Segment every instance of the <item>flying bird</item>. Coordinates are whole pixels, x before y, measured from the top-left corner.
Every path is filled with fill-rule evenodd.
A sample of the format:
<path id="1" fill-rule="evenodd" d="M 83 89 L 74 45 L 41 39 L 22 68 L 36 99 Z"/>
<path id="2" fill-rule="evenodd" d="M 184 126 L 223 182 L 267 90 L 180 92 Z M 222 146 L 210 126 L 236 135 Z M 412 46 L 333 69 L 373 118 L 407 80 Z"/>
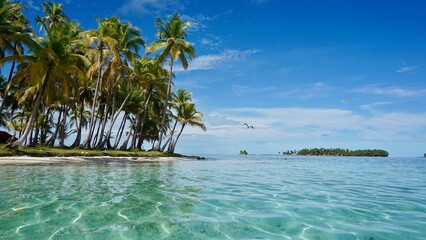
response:
<path id="1" fill-rule="evenodd" d="M 254 129 L 254 127 L 249 125 L 246 123 L 243 124 L 247 126 L 247 128 L 251 128 Z"/>

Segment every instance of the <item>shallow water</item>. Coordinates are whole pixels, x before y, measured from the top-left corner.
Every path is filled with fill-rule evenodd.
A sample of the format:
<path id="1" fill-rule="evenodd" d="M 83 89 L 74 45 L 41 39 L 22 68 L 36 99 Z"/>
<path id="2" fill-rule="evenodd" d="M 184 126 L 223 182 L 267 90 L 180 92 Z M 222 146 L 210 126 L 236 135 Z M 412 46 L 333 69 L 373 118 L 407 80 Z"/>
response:
<path id="1" fill-rule="evenodd" d="M 232 156 L 216 155 L 202 161 L 183 161 L 156 163 L 138 163 L 102 162 L 53 165 L 11 166 L 0 166 L 0 239 L 328 239 L 426 239 L 426 158 L 346 158 L 324 157 L 290 157 L 267 155 Z"/>

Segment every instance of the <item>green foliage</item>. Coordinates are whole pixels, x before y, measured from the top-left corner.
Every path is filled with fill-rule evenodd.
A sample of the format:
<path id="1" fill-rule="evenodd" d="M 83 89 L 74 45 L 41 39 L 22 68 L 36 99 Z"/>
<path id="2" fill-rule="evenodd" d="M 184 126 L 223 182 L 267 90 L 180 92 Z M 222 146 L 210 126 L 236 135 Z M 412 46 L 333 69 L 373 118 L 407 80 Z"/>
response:
<path id="1" fill-rule="evenodd" d="M 324 148 L 316 148 L 308 149 L 307 148 L 297 151 L 287 151 L 282 153 L 285 155 L 292 155 L 313 156 L 359 156 L 380 157 L 388 157 L 388 152 L 384 150 L 374 149 L 357 150 L 353 150 L 337 148 L 332 148 L 328 149 Z"/>
<path id="2" fill-rule="evenodd" d="M 0 70 L 6 76 L 0 75 L 0 125 L 12 131 L 19 139 L 6 147 L 15 148 L 23 144 L 30 145 L 55 145 L 55 140 L 59 140 L 59 146 L 65 146 L 64 140 L 75 137 L 73 147 L 108 149 L 115 148 L 122 142 L 120 149 L 141 149 L 144 142 L 161 142 L 163 136 L 170 128 L 171 122 L 174 118 L 170 99 L 172 95 L 173 61 L 180 61 L 184 68 L 188 68 L 188 60 L 195 58 L 195 51 L 191 43 L 186 40 L 187 34 L 186 29 L 191 25 L 176 14 L 170 16 L 166 22 L 158 19 L 156 23 L 159 39 L 150 44 L 146 52 L 150 53 L 160 51 L 159 56 L 141 57 L 137 54 L 146 44 L 138 28 L 122 21 L 117 17 L 97 18 L 98 28 L 87 30 L 83 29 L 66 15 L 64 5 L 53 1 L 42 3 L 43 15 L 35 18 L 40 27 L 41 37 L 36 37 L 30 26 L 30 22 L 23 14 L 24 7 L 20 2 L 0 0 Z M 201 123 L 202 114 L 196 111 L 195 105 L 185 105 L 181 103 L 191 98 L 191 94 L 184 90 L 178 90 L 176 95 L 180 102 L 176 108 L 178 123 L 182 127 L 176 140 L 169 142 L 173 149 L 185 125 L 197 126 L 205 130 L 205 126 Z M 3 67 L 8 63 L 12 65 L 11 69 L 5 74 Z M 113 132 L 113 126 L 118 121 L 121 125 L 117 132 Z M 81 139 L 84 132 L 88 132 L 86 140 Z M 130 148 L 127 144 L 132 137 Z M 116 118 L 124 116 L 121 120 Z"/>
<path id="3" fill-rule="evenodd" d="M 248 152 L 245 150 L 240 150 L 240 153 L 238 154 L 243 155 L 248 155 Z"/>
<path id="4" fill-rule="evenodd" d="M 297 151 L 295 150 L 288 150 L 282 153 L 284 155 L 296 155 L 297 153 Z"/>
<path id="5" fill-rule="evenodd" d="M 88 150 L 76 148 L 70 148 L 48 147 L 21 147 L 18 149 L 8 149 L 0 145 L 0 157 L 11 156 L 21 156 L 44 157 L 59 157 L 84 156 L 88 157 L 99 156 L 124 157 L 161 157 L 182 156 L 178 154 L 165 153 L 154 151 L 146 151 L 134 150 L 130 151 L 112 150 L 104 150 L 94 149 Z"/>

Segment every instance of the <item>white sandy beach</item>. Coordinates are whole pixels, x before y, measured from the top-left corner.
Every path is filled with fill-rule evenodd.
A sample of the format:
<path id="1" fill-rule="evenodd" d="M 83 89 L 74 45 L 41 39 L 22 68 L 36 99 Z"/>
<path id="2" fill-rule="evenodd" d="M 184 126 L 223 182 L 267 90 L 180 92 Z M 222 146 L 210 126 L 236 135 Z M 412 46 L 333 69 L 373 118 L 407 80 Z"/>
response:
<path id="1" fill-rule="evenodd" d="M 118 161 L 143 162 L 169 162 L 179 160 L 195 160 L 197 159 L 186 157 L 115 157 L 105 156 L 87 157 L 83 156 L 79 157 L 80 156 L 70 157 L 41 157 L 19 156 L 14 156 L 10 157 L 0 157 L 0 165 L 21 164 L 44 164 L 67 163 L 81 163 L 93 161 L 100 161 L 104 160 L 111 161 L 111 160 Z"/>

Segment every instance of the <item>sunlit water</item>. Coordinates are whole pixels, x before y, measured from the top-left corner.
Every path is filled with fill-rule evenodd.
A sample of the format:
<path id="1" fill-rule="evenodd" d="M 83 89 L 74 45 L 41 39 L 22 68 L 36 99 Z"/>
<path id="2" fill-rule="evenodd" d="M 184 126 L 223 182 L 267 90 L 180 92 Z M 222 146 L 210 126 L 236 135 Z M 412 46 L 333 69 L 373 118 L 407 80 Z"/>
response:
<path id="1" fill-rule="evenodd" d="M 168 163 L 149 163 L 97 162 L 83 164 L 0 166 L 0 239 L 329 239 L 426 239 L 426 158 L 361 158 L 254 156 L 244 156 L 213 156 L 203 161 L 179 161 Z"/>

